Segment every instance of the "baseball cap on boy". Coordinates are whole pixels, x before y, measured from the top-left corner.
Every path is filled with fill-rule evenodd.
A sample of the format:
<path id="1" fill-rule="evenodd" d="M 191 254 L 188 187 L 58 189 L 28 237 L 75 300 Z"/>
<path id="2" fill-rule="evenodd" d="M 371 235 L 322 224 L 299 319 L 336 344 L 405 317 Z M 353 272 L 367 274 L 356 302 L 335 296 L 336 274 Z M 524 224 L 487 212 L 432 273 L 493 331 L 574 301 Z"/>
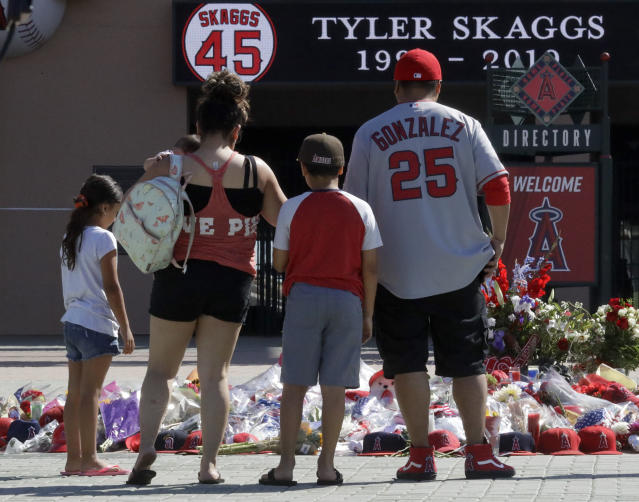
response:
<path id="1" fill-rule="evenodd" d="M 406 448 L 407 444 L 404 438 L 398 434 L 383 432 L 373 432 L 365 435 L 363 439 L 363 451 L 358 455 L 365 456 L 378 456 L 392 454 L 405 448 Z"/>
<path id="2" fill-rule="evenodd" d="M 499 435 L 499 455 L 505 455 L 512 456 L 535 455 L 535 443 L 533 437 L 530 433 L 512 432 L 507 433 L 503 433 Z"/>
<path id="3" fill-rule="evenodd" d="M 579 431 L 579 437 L 581 440 L 580 448 L 584 453 L 596 455 L 618 455 L 623 454 L 616 449 L 616 435 L 612 429 L 602 426 L 596 425 L 585 427 Z"/>
<path id="4" fill-rule="evenodd" d="M 7 441 L 14 437 L 23 443 L 27 440 L 33 438 L 40 430 L 40 424 L 35 420 L 14 420 L 10 425 L 7 434 Z"/>
<path id="5" fill-rule="evenodd" d="M 55 420 L 59 423 L 63 423 L 63 408 L 60 406 L 55 406 L 50 408 L 42 414 L 39 420 L 39 423 L 41 427 L 45 426 L 48 423 Z"/>
<path id="6" fill-rule="evenodd" d="M 344 153 L 343 146 L 340 140 L 334 136 L 324 133 L 308 135 L 302 143 L 297 160 L 307 166 L 324 167 L 335 167 L 339 168 L 344 166 Z"/>
<path id="7" fill-rule="evenodd" d="M 428 434 L 428 439 L 429 443 L 437 452 L 444 453 L 450 452 L 460 448 L 461 444 L 457 436 L 451 431 L 443 429 L 439 429 L 433 431 Z"/>
<path id="8" fill-rule="evenodd" d="M 49 450 L 50 453 L 54 453 L 67 452 L 66 439 L 64 423 L 60 423 L 56 428 L 53 433 L 51 446 Z"/>
<path id="9" fill-rule="evenodd" d="M 157 453 L 173 453 L 176 451 L 181 449 L 185 442 L 188 434 L 184 431 L 177 429 L 173 430 L 167 430 L 161 431 L 156 438 L 155 445 L 154 445 Z"/>
<path id="10" fill-rule="evenodd" d="M 580 438 L 574 430 L 567 428 L 551 428 L 541 433 L 540 438 L 539 451 L 545 454 L 560 455 L 583 455 L 583 452 L 579 450 Z"/>
<path id="11" fill-rule="evenodd" d="M 394 81 L 433 81 L 442 80 L 442 74 L 440 64 L 435 55 L 422 49 L 413 49 L 403 54 L 396 64 L 394 72 Z"/>

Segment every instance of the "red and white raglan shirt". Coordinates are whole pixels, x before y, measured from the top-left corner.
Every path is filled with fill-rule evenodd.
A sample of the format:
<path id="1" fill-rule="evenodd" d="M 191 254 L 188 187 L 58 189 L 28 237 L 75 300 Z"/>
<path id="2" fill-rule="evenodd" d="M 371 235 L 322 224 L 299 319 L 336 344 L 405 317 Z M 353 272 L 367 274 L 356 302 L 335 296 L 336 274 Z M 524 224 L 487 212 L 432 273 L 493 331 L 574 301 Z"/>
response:
<path id="1" fill-rule="evenodd" d="M 283 287 L 283 294 L 287 296 L 292 286 L 297 282 L 323 287 L 349 291 L 364 299 L 361 252 L 382 246 L 380 234 L 373 212 L 366 202 L 346 192 L 335 189 L 306 192 L 285 202 L 280 210 L 274 240 L 274 248 L 290 252 Z"/>
<path id="2" fill-rule="evenodd" d="M 498 179 L 508 174 L 477 120 L 457 110 L 429 100 L 415 102 L 399 104 L 364 124 L 355 135 L 344 186 L 345 190 L 367 201 L 375 214 L 385 244 L 378 254 L 378 282 L 398 297 L 408 299 L 426 297 L 459 289 L 469 285 L 494 254 L 489 237 L 482 229 L 476 197 L 487 183 L 503 187 L 503 180 Z M 505 198 L 498 195 L 499 205 L 505 204 Z"/>

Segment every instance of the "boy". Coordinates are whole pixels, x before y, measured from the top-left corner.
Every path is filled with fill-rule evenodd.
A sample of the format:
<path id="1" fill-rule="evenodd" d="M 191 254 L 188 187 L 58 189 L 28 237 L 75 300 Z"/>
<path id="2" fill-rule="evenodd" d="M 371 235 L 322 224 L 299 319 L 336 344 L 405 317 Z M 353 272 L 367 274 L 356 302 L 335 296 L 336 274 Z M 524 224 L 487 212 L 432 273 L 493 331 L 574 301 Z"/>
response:
<path id="1" fill-rule="evenodd" d="M 292 486 L 296 443 L 301 421 L 303 402 L 308 387 L 316 384 L 319 376 L 323 402 L 322 411 L 323 446 L 318 460 L 317 483 L 321 485 L 337 485 L 343 482 L 342 476 L 334 467 L 334 454 L 344 416 L 345 389 L 359 387 L 360 345 L 370 339 L 372 332 L 372 317 L 377 284 L 376 249 L 383 244 L 372 211 L 366 202 L 338 189 L 338 178 L 343 173 L 344 159 L 343 145 L 336 137 L 322 133 L 306 137 L 301 147 L 298 159 L 307 184 L 311 190 L 285 202 L 280 211 L 274 240 L 273 267 L 279 271 L 287 271 L 282 291 L 288 298 L 283 333 L 283 355 L 281 380 L 283 387 L 280 415 L 280 436 L 281 456 L 279 465 L 260 478 L 260 484 Z"/>

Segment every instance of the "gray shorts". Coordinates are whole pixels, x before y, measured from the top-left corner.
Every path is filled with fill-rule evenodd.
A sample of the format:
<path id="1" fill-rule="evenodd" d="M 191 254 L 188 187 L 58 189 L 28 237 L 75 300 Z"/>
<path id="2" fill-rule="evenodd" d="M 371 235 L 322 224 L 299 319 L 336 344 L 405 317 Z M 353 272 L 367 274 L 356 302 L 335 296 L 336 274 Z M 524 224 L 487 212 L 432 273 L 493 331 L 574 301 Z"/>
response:
<path id="1" fill-rule="evenodd" d="M 287 384 L 311 386 L 317 384 L 318 376 L 320 385 L 359 388 L 359 373 L 361 353 L 362 319 L 362 307 L 360 298 L 352 293 L 347 291 L 310 285 L 305 283 L 294 283 L 286 302 L 286 312 L 283 329 L 283 353 L 281 382 Z"/>

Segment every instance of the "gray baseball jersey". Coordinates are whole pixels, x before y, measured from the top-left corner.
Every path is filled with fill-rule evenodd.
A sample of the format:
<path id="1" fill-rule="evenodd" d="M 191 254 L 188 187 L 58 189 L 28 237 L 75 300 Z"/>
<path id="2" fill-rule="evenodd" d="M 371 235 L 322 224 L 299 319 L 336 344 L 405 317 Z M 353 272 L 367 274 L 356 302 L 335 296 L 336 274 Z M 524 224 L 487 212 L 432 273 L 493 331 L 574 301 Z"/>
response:
<path id="1" fill-rule="evenodd" d="M 455 109 L 428 100 L 399 104 L 364 124 L 355 135 L 343 189 L 369 202 L 377 219 L 384 244 L 378 251 L 379 282 L 396 296 L 408 299 L 425 297 L 456 290 L 468 286 L 494 254 L 489 237 L 482 229 L 477 202 L 477 193 L 485 183 L 506 173 L 488 138 L 477 120 Z"/>

